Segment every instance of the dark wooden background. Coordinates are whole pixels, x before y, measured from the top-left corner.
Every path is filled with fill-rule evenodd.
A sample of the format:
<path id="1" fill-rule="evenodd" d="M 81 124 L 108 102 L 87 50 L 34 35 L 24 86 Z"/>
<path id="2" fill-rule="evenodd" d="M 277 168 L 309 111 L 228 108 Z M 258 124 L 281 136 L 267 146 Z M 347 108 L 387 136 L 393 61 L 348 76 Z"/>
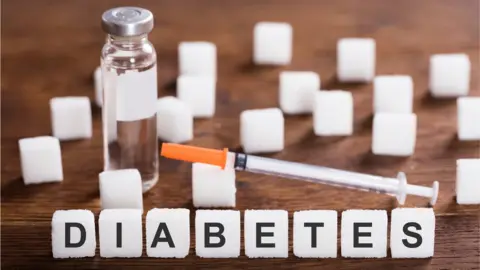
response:
<path id="1" fill-rule="evenodd" d="M 471 95 L 479 97 L 479 0 L 428 1 L 424 0 L 392 1 L 373 0 L 355 1 L 286 0 L 210 1 L 159 1 L 155 0 L 119 1 L 71 0 L 66 1 L 28 0 L 5 0 L 2 7 L 1 98 L 1 234 L 2 268 L 58 269 L 63 268 L 95 269 L 113 267 L 218 268 L 255 268 L 392 269 L 480 269 L 480 206 L 458 206 L 455 201 L 455 161 L 459 158 L 479 158 L 479 142 L 459 142 L 456 138 L 456 100 L 433 100 L 427 93 L 429 56 L 435 53 L 466 52 L 472 61 Z M 398 171 L 405 171 L 411 184 L 430 185 L 435 179 L 440 182 L 439 202 L 435 207 L 437 221 L 434 258 L 430 259 L 391 259 L 355 259 L 330 259 L 298 259 L 293 256 L 291 245 L 289 259 L 249 259 L 243 255 L 238 259 L 200 259 L 195 256 L 193 233 L 190 255 L 185 259 L 157 259 L 144 257 L 135 259 L 101 259 L 98 254 L 95 258 L 63 260 L 53 260 L 51 253 L 50 221 L 54 211 L 60 209 L 92 209 L 98 217 L 99 207 L 98 174 L 102 170 L 101 110 L 93 108 L 93 139 L 61 143 L 65 177 L 63 183 L 24 186 L 21 176 L 17 139 L 51 134 L 49 99 L 57 96 L 76 95 L 94 97 L 92 73 L 98 64 L 104 36 L 100 28 L 100 18 L 103 11 L 120 5 L 136 5 L 151 9 L 156 19 L 155 28 L 149 37 L 157 48 L 159 96 L 175 95 L 174 83 L 177 73 L 177 46 L 180 41 L 203 40 L 215 42 L 218 50 L 218 87 L 216 116 L 211 119 L 195 121 L 195 138 L 190 144 L 209 147 L 239 149 L 239 115 L 242 110 L 278 106 L 278 75 L 281 70 L 311 70 L 320 73 L 323 88 L 352 90 L 355 103 L 355 127 L 353 136 L 342 138 L 317 137 L 313 135 L 311 116 L 286 117 L 285 151 L 270 156 L 277 158 L 394 177 Z M 336 55 L 336 41 L 343 37 L 374 37 L 377 43 L 377 74 L 407 74 L 413 76 L 415 93 L 414 110 L 418 116 L 416 154 L 407 158 L 390 158 L 371 155 L 372 84 L 342 84 L 335 81 Z M 285 209 L 291 212 L 304 209 L 334 209 L 340 211 L 353 208 L 390 210 L 396 207 L 395 200 L 386 196 L 245 173 L 237 173 L 237 209 Z M 251 64 L 253 25 L 259 21 L 285 21 L 291 23 L 294 29 L 293 62 L 289 67 L 258 67 Z M 145 209 L 156 207 L 185 207 L 193 210 L 191 196 L 190 164 L 161 158 L 160 180 L 156 187 L 144 197 Z M 407 206 L 426 207 L 427 200 L 412 197 L 407 199 Z"/>

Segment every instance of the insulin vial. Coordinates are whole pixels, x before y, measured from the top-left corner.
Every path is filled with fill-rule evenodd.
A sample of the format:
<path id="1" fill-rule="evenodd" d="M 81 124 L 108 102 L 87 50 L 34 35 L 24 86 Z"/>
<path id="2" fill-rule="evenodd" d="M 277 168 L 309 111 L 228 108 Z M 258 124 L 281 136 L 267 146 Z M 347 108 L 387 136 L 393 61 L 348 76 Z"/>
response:
<path id="1" fill-rule="evenodd" d="M 156 54 L 154 47 L 147 39 L 147 34 L 153 29 L 153 16 L 151 12 L 145 9 L 133 7 L 121 7 L 107 10 L 102 16 L 102 28 L 107 34 L 107 41 L 102 50 L 101 61 L 104 94 L 102 114 L 103 130 L 104 164 L 104 170 L 114 170 L 131 168 L 138 169 L 142 178 L 143 192 L 147 191 L 155 185 L 158 179 L 158 148 L 156 122 L 157 81 Z"/>

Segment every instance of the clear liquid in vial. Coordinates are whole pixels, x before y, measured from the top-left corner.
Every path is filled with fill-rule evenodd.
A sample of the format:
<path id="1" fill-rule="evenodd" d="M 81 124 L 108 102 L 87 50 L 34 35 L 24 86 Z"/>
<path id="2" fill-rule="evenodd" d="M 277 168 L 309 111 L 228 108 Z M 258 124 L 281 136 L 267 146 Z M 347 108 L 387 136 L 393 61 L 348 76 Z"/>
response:
<path id="1" fill-rule="evenodd" d="M 105 86 L 104 96 L 106 97 L 104 105 L 104 121 L 110 122 L 104 126 L 104 147 L 108 148 L 105 152 L 105 170 L 129 169 L 131 168 L 138 169 L 142 177 L 143 191 L 144 193 L 154 186 L 158 180 L 158 147 L 156 123 L 156 114 L 144 119 L 132 121 L 118 121 L 115 117 L 116 109 L 113 103 L 116 100 L 110 96 L 110 100 L 106 101 L 108 93 L 115 93 L 116 89 L 107 83 Z M 126 70 L 110 68 L 107 71 L 110 75 L 117 76 Z M 144 72 L 153 67 L 153 65 L 148 67 L 136 70 L 139 72 Z M 142 89 L 137 90 L 142 92 Z"/>

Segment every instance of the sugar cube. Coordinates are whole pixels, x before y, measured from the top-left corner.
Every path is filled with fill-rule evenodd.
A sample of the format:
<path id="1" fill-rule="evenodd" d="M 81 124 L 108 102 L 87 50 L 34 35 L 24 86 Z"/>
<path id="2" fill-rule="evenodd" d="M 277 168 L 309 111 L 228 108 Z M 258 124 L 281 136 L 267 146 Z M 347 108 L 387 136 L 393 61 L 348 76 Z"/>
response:
<path id="1" fill-rule="evenodd" d="M 387 254 L 387 229 L 388 223 L 387 212 L 384 210 L 349 210 L 342 212 L 341 229 L 341 252 L 343 257 L 352 258 L 384 258 Z"/>
<path id="2" fill-rule="evenodd" d="M 248 258 L 288 258 L 288 212 L 283 210 L 246 210 L 244 214 L 244 235 L 245 253 Z"/>
<path id="3" fill-rule="evenodd" d="M 159 138 L 167 142 L 180 143 L 188 142 L 193 139 L 193 115 L 189 106 L 178 98 L 169 96 L 158 99 L 157 106 L 157 134 Z"/>
<path id="4" fill-rule="evenodd" d="M 393 258 L 425 258 L 432 257 L 434 253 L 435 223 L 435 216 L 432 208 L 399 208 L 392 210 L 391 215 L 390 247 Z"/>
<path id="5" fill-rule="evenodd" d="M 101 203 L 102 209 L 122 208 L 131 208 L 143 210 L 143 199 L 141 175 L 137 169 L 121 169 L 123 170 L 105 171 L 99 174 L 99 183 Z"/>
<path id="6" fill-rule="evenodd" d="M 457 168 L 456 179 L 456 200 L 458 204 L 480 204 L 480 158 L 475 159 L 460 159 L 456 161 Z"/>
<path id="7" fill-rule="evenodd" d="M 480 97 L 461 97 L 457 99 L 457 116 L 458 136 L 459 140 L 480 140 Z"/>
<path id="8" fill-rule="evenodd" d="M 417 119 L 415 114 L 378 113 L 374 115 L 373 122 L 372 152 L 377 155 L 402 156 L 409 156 L 413 154 L 416 142 L 416 133 Z"/>
<path id="9" fill-rule="evenodd" d="M 353 132 L 353 98 L 351 92 L 336 90 L 334 91 L 316 91 L 314 98 L 314 104 L 313 119 L 314 133 L 319 136 L 340 136 L 351 135 Z"/>
<path id="10" fill-rule="evenodd" d="M 215 78 L 210 76 L 187 76 L 183 75 L 178 77 L 177 84 L 177 97 L 184 102 L 189 106 L 192 112 L 194 117 L 199 118 L 205 118 L 212 117 L 215 112 L 215 104 L 216 96 L 215 92 L 216 82 Z"/>
<path id="11" fill-rule="evenodd" d="M 86 138 L 91 138 L 92 134 L 92 121 L 90 101 L 88 97 L 58 97 L 50 99 L 51 120 L 52 124 L 53 136 L 61 140 L 72 140 Z"/>
<path id="12" fill-rule="evenodd" d="M 207 76 L 215 78 L 217 71 L 217 62 L 216 47 L 214 43 L 202 41 L 194 41 L 190 42 L 180 42 L 178 49 L 180 75 L 200 75 Z"/>
<path id="13" fill-rule="evenodd" d="M 228 168 L 222 169 L 221 167 L 199 163 L 192 163 L 192 191 L 193 203 L 195 207 L 235 207 L 236 199 L 235 172 L 233 168 Z"/>
<path id="14" fill-rule="evenodd" d="M 432 55 L 430 59 L 430 63 L 429 86 L 430 92 L 433 97 L 455 97 L 467 95 L 469 91 L 471 64 L 468 55 L 459 53 L 457 54 L 440 54 Z"/>
<path id="15" fill-rule="evenodd" d="M 31 184 L 35 184 L 47 182 L 58 182 L 63 180 L 63 172 L 60 143 L 57 137 L 46 136 L 38 136 L 40 137 L 25 138 L 18 141 L 20 153 L 21 167 L 23 180 L 26 185 Z"/>
<path id="16" fill-rule="evenodd" d="M 56 210 L 53 215 L 51 224 L 52 228 L 52 252 L 54 258 L 69 258 L 94 257 L 96 248 L 96 239 L 94 215 L 90 210 Z"/>
<path id="17" fill-rule="evenodd" d="M 235 258 L 240 256 L 240 212 L 232 210 L 197 210 L 196 213 L 195 225 L 196 235 L 196 255 L 203 258 Z"/>
<path id="18" fill-rule="evenodd" d="M 266 109 L 262 109 L 246 110 L 241 113 L 240 118 L 240 141 L 244 151 L 247 153 L 264 153 L 281 151 L 284 147 L 284 118 L 280 109 L 276 108 L 270 108 Z"/>
<path id="19" fill-rule="evenodd" d="M 314 93 L 320 89 L 320 78 L 317 73 L 308 71 L 285 71 L 280 73 L 279 103 L 283 112 L 287 114 L 296 114 L 311 113 L 313 107 Z"/>
<path id="20" fill-rule="evenodd" d="M 413 105 L 413 82 L 411 76 L 401 75 L 385 75 L 381 76 L 376 76 L 374 80 L 374 113 L 411 113 Z"/>
<path id="21" fill-rule="evenodd" d="M 103 94 L 102 75 L 102 71 L 100 66 L 95 69 L 93 79 L 94 79 L 95 97 L 95 102 L 98 107 L 102 107 L 103 105 Z"/>
<path id="22" fill-rule="evenodd" d="M 341 38 L 337 44 L 337 78 L 343 82 L 364 82 L 371 81 L 375 74 L 375 63 L 376 59 L 375 52 L 375 40 L 371 38 Z"/>
<path id="23" fill-rule="evenodd" d="M 290 63 L 292 58 L 292 54 L 293 32 L 291 24 L 280 22 L 259 22 L 254 26 L 253 48 L 254 54 L 253 59 L 256 64 L 275 65 L 286 65 Z"/>
<path id="24" fill-rule="evenodd" d="M 148 257 L 169 258 L 184 258 L 188 255 L 190 246 L 190 210 L 186 209 L 161 209 L 155 208 L 148 211 L 146 218 L 146 249 Z"/>
<path id="25" fill-rule="evenodd" d="M 333 258 L 337 257 L 337 212 L 332 210 L 307 210 L 294 212 L 293 231 L 293 251 L 296 256 L 302 258 Z"/>
<path id="26" fill-rule="evenodd" d="M 128 258 L 141 257 L 143 248 L 142 223 L 142 212 L 138 209 L 107 209 L 101 211 L 99 218 L 99 232 L 100 252 L 100 256 L 105 258 L 122 257 Z"/>

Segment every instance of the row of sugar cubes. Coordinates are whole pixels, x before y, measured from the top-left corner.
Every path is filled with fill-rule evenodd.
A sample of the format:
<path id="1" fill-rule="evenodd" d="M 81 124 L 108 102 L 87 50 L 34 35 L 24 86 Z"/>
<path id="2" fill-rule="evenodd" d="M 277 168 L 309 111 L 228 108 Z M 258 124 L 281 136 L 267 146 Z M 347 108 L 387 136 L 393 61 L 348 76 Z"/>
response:
<path id="1" fill-rule="evenodd" d="M 387 256 L 388 240 L 388 218 L 386 210 L 346 210 L 341 214 L 341 256 L 352 258 L 383 258 Z M 434 256 L 435 220 L 434 210 L 430 208 L 397 208 L 392 211 L 390 233 L 390 250 L 393 258 L 425 258 Z M 196 255 L 203 258 L 234 258 L 240 256 L 241 242 L 241 234 L 240 211 L 230 210 L 197 210 L 195 217 L 195 241 Z M 287 210 L 246 210 L 244 217 L 244 235 L 245 255 L 250 258 L 288 258 L 289 242 L 289 223 Z M 146 249 L 148 257 L 171 258 L 184 258 L 189 254 L 190 244 L 190 211 L 186 209 L 151 209 L 146 216 Z M 296 211 L 293 216 L 293 253 L 299 258 L 337 258 L 337 211 L 329 210 Z M 142 211 L 137 209 L 108 209 L 101 212 L 99 218 L 99 226 L 100 256 L 108 258 L 115 257 L 141 257 L 143 252 Z M 96 237 L 93 212 L 86 210 L 61 210 L 55 212 L 52 219 L 52 251 L 54 258 L 93 257 L 96 252 Z"/>

